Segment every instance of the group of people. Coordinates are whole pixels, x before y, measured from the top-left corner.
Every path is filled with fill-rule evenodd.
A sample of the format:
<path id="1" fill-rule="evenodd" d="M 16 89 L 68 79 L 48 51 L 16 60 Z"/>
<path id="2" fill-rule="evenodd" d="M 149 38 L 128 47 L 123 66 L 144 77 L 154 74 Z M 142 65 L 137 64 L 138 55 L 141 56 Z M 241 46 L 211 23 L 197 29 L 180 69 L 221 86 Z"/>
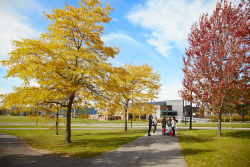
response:
<path id="1" fill-rule="evenodd" d="M 176 121 L 175 117 L 173 115 L 172 118 L 170 116 L 167 120 L 164 116 L 161 122 L 162 124 L 162 130 L 165 134 L 166 130 L 166 124 L 168 127 L 168 131 L 170 131 L 166 134 L 170 134 L 168 133 L 170 132 L 173 134 L 170 136 L 175 137 Z M 150 133 L 152 125 L 154 126 L 154 128 L 153 135 L 157 135 L 155 133 L 157 125 L 158 121 L 157 123 L 157 119 L 156 117 L 153 122 L 153 119 L 152 114 L 150 114 L 148 118 L 149 122 L 149 125 L 148 136 L 151 136 Z"/>

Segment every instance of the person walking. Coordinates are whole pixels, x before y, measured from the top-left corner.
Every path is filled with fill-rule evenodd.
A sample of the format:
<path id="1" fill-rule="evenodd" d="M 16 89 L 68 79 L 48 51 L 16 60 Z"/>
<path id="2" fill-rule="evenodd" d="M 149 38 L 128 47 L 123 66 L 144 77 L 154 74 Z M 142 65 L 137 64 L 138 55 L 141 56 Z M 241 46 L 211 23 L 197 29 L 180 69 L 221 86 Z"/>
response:
<path id="1" fill-rule="evenodd" d="M 174 116 L 172 118 L 172 123 L 171 121 L 172 127 L 172 137 L 175 137 L 175 133 L 176 125 L 176 120 Z"/>
<path id="2" fill-rule="evenodd" d="M 149 122 L 149 125 L 148 136 L 151 136 L 150 133 L 152 125 L 152 120 L 153 118 L 151 113 L 148 118 Z"/>
<path id="3" fill-rule="evenodd" d="M 165 131 L 166 124 L 166 120 L 164 116 L 161 123 L 162 123 L 162 133 L 166 132 Z M 164 130 L 163 131 L 163 129 L 164 129 Z"/>
<path id="4" fill-rule="evenodd" d="M 153 123 L 154 128 L 153 135 L 157 135 L 155 133 L 157 125 L 157 117 L 156 117 Z"/>

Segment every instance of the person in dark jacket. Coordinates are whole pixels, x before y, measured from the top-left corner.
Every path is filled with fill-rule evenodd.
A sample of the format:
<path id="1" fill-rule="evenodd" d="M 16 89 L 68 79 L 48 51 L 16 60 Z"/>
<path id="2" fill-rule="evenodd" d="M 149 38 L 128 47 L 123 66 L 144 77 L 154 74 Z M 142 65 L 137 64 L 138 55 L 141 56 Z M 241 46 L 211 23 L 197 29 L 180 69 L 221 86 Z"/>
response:
<path id="1" fill-rule="evenodd" d="M 166 120 L 164 116 L 161 123 L 162 123 L 162 129 L 165 129 L 166 125 Z M 163 131 L 162 130 L 162 132 L 163 132 Z"/>
<path id="2" fill-rule="evenodd" d="M 153 118 L 151 113 L 148 118 L 149 122 L 149 125 L 148 136 L 151 136 L 150 133 L 152 125 L 152 120 Z"/>

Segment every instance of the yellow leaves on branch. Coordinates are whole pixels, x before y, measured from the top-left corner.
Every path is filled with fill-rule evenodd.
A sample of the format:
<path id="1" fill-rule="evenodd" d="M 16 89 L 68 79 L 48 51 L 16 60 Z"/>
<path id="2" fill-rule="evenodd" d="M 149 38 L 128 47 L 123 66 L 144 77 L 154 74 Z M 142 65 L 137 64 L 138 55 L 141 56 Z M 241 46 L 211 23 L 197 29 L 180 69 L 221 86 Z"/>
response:
<path id="1" fill-rule="evenodd" d="M 152 67 L 146 64 L 139 66 L 134 65 L 130 64 L 126 64 L 124 68 L 125 72 L 121 75 L 117 75 L 117 77 L 116 78 L 119 84 L 118 85 L 119 89 L 117 89 L 117 92 L 113 95 L 112 99 L 109 104 L 109 109 L 113 111 L 115 114 L 116 110 L 116 109 L 123 108 L 124 110 L 128 109 L 136 111 L 143 113 L 152 111 L 152 106 L 146 103 L 150 100 L 157 98 L 157 96 L 160 90 L 161 84 L 159 83 L 160 81 L 160 76 L 158 73 L 154 72 Z M 140 109 L 143 108 L 143 110 Z"/>
<path id="2" fill-rule="evenodd" d="M 38 107 L 38 109 L 45 109 L 51 104 L 58 104 L 66 108 L 67 106 L 69 113 L 72 106 L 77 108 L 92 107 L 104 108 L 108 106 L 112 110 L 122 107 L 132 102 L 144 104 L 151 99 L 155 99 L 161 85 L 159 83 L 160 78 L 159 74 L 155 73 L 152 68 L 146 64 L 139 66 L 128 64 L 123 67 L 117 68 L 106 62 L 110 58 L 112 58 L 119 53 L 119 49 L 115 47 L 105 46 L 101 40 L 100 35 L 104 30 L 100 23 L 108 23 L 112 19 L 108 16 L 113 9 L 107 4 L 104 8 L 102 3 L 98 0 L 81 0 L 78 8 L 67 4 L 64 9 L 59 9 L 55 8 L 51 13 L 45 14 L 46 18 L 52 21 L 47 28 L 48 31 L 36 39 L 22 39 L 19 41 L 15 40 L 11 42 L 15 50 L 9 53 L 9 59 L 1 61 L 2 65 L 10 67 L 5 77 L 18 77 L 24 80 L 24 84 L 20 87 L 15 88 L 13 93 L 2 95 L 2 102 L 5 107 L 17 106 L 24 107 Z M 38 87 L 30 87 L 29 82 L 34 79 L 39 85 Z"/>
<path id="3" fill-rule="evenodd" d="M 39 90 L 42 95 L 47 94 L 59 94 L 68 96 L 73 95 L 78 95 L 77 100 L 79 102 L 84 98 L 84 100 L 92 100 L 94 96 L 98 96 L 98 90 L 101 86 L 104 78 L 108 78 L 106 73 L 112 73 L 112 69 L 111 65 L 105 62 L 109 57 L 114 58 L 115 55 L 119 53 L 119 49 L 115 47 L 108 47 L 104 46 L 100 38 L 100 34 L 103 33 L 103 28 L 99 23 L 108 23 L 110 20 L 109 14 L 113 9 L 107 4 L 104 8 L 102 3 L 97 0 L 91 0 L 87 1 L 83 0 L 79 3 L 80 8 L 72 7 L 68 3 L 64 9 L 55 9 L 49 14 L 45 14 L 47 18 L 52 21 L 48 28 L 48 32 L 40 35 L 42 36 L 37 39 L 21 39 L 21 41 L 13 41 L 12 43 L 15 49 L 9 53 L 10 57 L 9 60 L 0 61 L 4 67 L 9 65 L 10 69 L 5 77 L 18 77 L 28 82 L 32 79 L 40 84 Z M 28 94 L 23 92 L 23 96 Z"/>

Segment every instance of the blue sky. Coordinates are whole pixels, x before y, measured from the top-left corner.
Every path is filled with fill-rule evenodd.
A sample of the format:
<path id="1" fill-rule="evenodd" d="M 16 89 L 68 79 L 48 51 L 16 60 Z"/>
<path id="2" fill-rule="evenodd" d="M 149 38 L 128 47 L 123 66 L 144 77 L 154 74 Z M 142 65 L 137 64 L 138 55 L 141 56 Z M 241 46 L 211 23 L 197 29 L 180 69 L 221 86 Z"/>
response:
<path id="1" fill-rule="evenodd" d="M 192 24 L 199 21 L 199 16 L 205 13 L 211 15 L 216 6 L 217 0 L 102 0 L 104 5 L 108 2 L 115 10 L 111 14 L 112 19 L 110 23 L 103 26 L 105 30 L 101 37 L 106 46 L 117 46 L 120 50 L 120 54 L 115 57 L 116 58 L 108 61 L 115 66 L 121 66 L 131 62 L 136 65 L 141 65 L 146 63 L 153 67 L 153 69 L 161 75 L 161 81 L 162 87 L 157 100 L 164 100 L 179 99 L 178 90 L 182 89 L 182 85 L 183 73 L 181 69 L 183 65 L 182 57 L 188 45 L 187 39 Z M 49 22 L 41 12 L 50 13 L 53 8 L 64 8 L 65 1 L 73 6 L 78 6 L 79 0 L 1 0 L 0 3 L 0 60 L 7 59 L 9 53 L 12 49 L 10 42 L 11 39 L 17 40 L 21 38 L 38 38 L 41 33 L 45 32 Z M 3 78 L 6 74 L 7 67 L 0 66 L 0 94 L 12 92 L 12 87 L 21 85 L 22 81 L 17 78 Z M 237 6 L 241 0 L 233 0 L 232 4 Z"/>

